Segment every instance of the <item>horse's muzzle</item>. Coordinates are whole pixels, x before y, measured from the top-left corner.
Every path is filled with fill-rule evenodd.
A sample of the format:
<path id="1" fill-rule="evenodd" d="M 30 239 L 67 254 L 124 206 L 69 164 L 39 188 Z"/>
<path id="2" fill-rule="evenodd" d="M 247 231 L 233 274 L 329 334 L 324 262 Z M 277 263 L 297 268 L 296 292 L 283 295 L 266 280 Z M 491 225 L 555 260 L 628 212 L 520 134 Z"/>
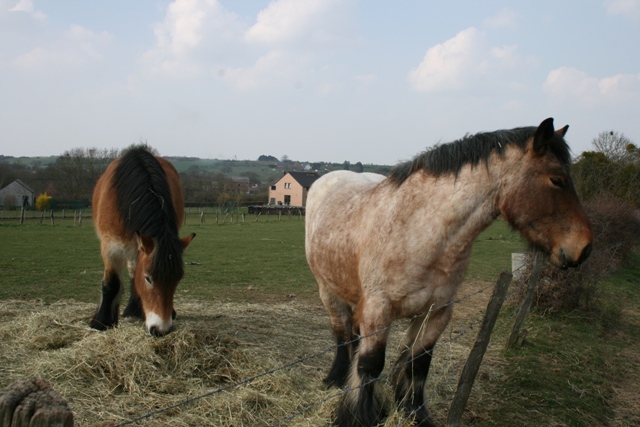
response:
<path id="1" fill-rule="evenodd" d="M 565 251 L 561 249 L 562 259 L 562 263 L 561 268 L 564 270 L 570 267 L 573 268 L 579 267 L 590 255 L 592 250 L 592 244 L 588 244 L 588 245 L 584 247 L 579 258 L 575 261 L 567 258 Z"/>

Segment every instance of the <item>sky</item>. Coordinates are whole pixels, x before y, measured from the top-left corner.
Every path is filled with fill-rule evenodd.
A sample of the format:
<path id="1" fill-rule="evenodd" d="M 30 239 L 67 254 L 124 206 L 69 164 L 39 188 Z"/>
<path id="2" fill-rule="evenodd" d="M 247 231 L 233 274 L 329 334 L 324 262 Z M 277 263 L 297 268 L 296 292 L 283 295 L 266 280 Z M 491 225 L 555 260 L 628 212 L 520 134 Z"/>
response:
<path id="1" fill-rule="evenodd" d="M 552 116 L 557 128 L 570 124 L 566 138 L 575 156 L 594 148 L 591 142 L 600 132 L 614 130 L 640 145 L 640 0 L 538 0 L 534 2 L 455 0 L 446 1 L 390 0 L 0 0 L 0 156 L 51 156 L 76 148 L 121 148 L 144 141 L 165 156 L 255 160 L 262 154 L 302 161 L 355 162 L 393 165 L 437 144 L 456 140 L 469 133 L 536 125 Z"/>

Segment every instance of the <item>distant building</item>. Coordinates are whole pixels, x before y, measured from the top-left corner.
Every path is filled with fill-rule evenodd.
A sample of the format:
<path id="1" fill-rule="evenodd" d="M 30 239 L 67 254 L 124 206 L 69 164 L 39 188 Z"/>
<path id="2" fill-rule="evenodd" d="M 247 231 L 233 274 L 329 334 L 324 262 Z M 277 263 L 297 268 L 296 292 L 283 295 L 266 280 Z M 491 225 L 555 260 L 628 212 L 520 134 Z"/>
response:
<path id="1" fill-rule="evenodd" d="M 35 195 L 34 190 L 21 180 L 17 179 L 9 184 L 7 186 L 0 190 L 0 204 L 6 208 L 13 207 L 28 207 L 34 205 Z"/>
<path id="2" fill-rule="evenodd" d="M 320 176 L 315 172 L 284 172 L 283 176 L 272 183 L 269 189 L 269 205 L 283 206 L 306 206 L 307 195 L 310 187 Z"/>

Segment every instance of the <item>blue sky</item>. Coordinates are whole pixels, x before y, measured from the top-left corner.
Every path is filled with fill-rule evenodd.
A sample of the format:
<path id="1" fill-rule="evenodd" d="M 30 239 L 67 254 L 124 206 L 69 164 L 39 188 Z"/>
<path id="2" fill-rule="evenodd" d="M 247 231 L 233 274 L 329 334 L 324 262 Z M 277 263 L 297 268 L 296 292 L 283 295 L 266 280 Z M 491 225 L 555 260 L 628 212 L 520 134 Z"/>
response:
<path id="1" fill-rule="evenodd" d="M 439 142 L 447 142 L 475 132 L 534 125 L 554 116 L 557 128 L 569 123 L 568 141 L 575 155 L 592 148 L 591 141 L 602 131 L 615 130 L 640 144 L 640 0 L 580 0 L 527 2 L 454 0 L 450 1 L 306 0 L 175 0 L 0 0 L 0 154 L 16 156 L 57 155 L 77 147 L 121 148 L 144 140 L 165 155 L 228 159 L 256 159 L 262 153 L 296 160 L 396 164 Z"/>

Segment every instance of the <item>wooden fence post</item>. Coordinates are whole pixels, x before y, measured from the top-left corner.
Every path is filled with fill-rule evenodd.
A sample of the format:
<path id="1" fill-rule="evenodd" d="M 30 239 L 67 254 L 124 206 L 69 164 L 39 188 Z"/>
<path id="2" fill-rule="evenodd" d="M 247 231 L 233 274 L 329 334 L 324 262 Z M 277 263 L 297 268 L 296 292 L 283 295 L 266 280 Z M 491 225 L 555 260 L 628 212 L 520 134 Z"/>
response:
<path id="1" fill-rule="evenodd" d="M 40 224 L 44 223 L 43 222 L 43 220 L 45 216 L 45 209 L 43 209 L 40 220 Z"/>
<path id="2" fill-rule="evenodd" d="M 21 209 L 21 210 L 19 223 L 22 224 L 24 223 L 25 215 L 25 211 L 23 206 Z"/>
<path id="3" fill-rule="evenodd" d="M 475 343 L 469 355 L 459 380 L 457 389 L 449 409 L 447 426 L 451 427 L 457 427 L 461 426 L 462 415 L 484 355 L 488 346 L 491 334 L 501 308 L 505 298 L 507 289 L 513 277 L 511 273 L 506 272 L 502 272 L 499 276 L 490 301 L 487 307 L 486 313 Z"/>
<path id="4" fill-rule="evenodd" d="M 204 213 L 202 210 L 200 213 L 200 224 L 203 224 L 205 220 L 204 219 Z"/>
<path id="5" fill-rule="evenodd" d="M 81 226 L 82 224 L 82 210 L 79 211 L 78 225 Z"/>
<path id="6" fill-rule="evenodd" d="M 544 261 L 542 254 L 537 253 L 534 260 L 534 266 L 528 285 L 527 292 L 519 307 L 517 316 L 512 327 L 511 333 L 504 348 L 510 348 L 516 341 L 523 342 L 526 335 L 526 330 L 521 332 L 520 330 L 525 318 L 529 311 L 535 292 L 536 287 Z"/>
<path id="7" fill-rule="evenodd" d="M 50 218 L 51 222 L 52 227 L 54 224 L 54 212 L 52 208 L 51 210 Z"/>

